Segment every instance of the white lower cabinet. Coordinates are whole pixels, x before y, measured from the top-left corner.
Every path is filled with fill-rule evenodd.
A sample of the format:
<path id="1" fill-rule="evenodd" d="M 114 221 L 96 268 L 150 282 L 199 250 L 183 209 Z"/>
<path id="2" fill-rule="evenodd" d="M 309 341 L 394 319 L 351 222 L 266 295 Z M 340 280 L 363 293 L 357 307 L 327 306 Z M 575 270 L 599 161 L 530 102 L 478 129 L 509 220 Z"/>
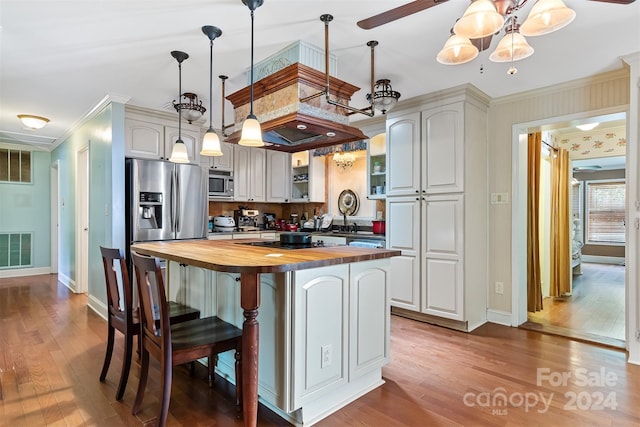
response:
<path id="1" fill-rule="evenodd" d="M 424 270 L 423 282 L 426 286 L 422 298 L 422 309 L 424 313 L 461 321 L 465 320 L 464 305 L 463 236 L 463 217 L 464 207 L 462 194 L 453 194 L 440 196 L 427 196 L 425 204 L 425 215 L 426 233 L 424 233 L 424 251 L 422 251 Z"/>
<path id="2" fill-rule="evenodd" d="M 422 198 L 418 196 L 399 197 L 387 198 L 386 203 L 386 240 L 387 248 L 401 251 L 401 256 L 391 258 L 391 264 L 393 283 L 390 292 L 390 301 L 394 306 L 416 311 L 420 311 L 420 285 L 421 281 L 420 270 L 420 251 Z"/>
<path id="3" fill-rule="evenodd" d="M 384 259 L 275 274 L 260 274 L 261 300 L 258 318 L 260 331 L 259 346 L 259 380 L 258 393 L 261 402 L 295 425 L 308 425 L 316 422 L 383 383 L 381 368 L 389 361 L 390 329 L 388 291 L 391 269 L 389 259 Z M 213 307 L 219 317 L 241 327 L 244 319 L 240 305 L 239 273 L 210 272 L 213 278 L 214 296 Z M 229 352 L 220 356 L 217 368 L 220 374 L 234 382 L 234 356 Z"/>

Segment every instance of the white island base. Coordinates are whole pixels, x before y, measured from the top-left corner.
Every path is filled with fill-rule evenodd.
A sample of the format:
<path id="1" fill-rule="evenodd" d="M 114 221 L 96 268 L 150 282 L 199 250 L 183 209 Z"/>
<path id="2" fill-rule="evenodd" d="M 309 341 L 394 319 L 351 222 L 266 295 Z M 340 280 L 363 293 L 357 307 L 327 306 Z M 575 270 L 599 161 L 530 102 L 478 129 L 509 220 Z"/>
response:
<path id="1" fill-rule="evenodd" d="M 260 331 L 259 352 L 259 401 L 294 425 L 307 426 L 317 422 L 382 384 L 382 367 L 389 362 L 390 330 L 389 286 L 390 274 L 390 259 L 383 259 L 272 274 L 261 274 L 261 302 L 258 319 Z M 243 317 L 239 302 L 240 295 L 239 274 L 209 271 L 194 267 L 181 267 L 187 270 L 182 272 L 176 263 L 170 264 L 170 283 L 180 285 L 171 287 L 170 295 L 200 308 L 204 315 L 215 315 L 242 328 Z M 217 368 L 219 374 L 235 384 L 233 354 L 225 353 L 220 355 Z"/>

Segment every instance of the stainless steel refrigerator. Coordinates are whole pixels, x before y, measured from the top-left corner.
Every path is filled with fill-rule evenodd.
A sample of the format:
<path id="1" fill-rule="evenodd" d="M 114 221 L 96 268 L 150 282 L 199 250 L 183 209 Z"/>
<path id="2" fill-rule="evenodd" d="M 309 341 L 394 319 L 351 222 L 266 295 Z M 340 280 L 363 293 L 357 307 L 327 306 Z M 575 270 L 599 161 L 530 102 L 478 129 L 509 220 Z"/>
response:
<path id="1" fill-rule="evenodd" d="M 126 256 L 132 273 L 130 261 L 130 244 L 136 242 L 187 239 L 197 239 L 206 237 L 208 199 L 205 190 L 205 182 L 202 170 L 199 166 L 190 164 L 178 164 L 166 161 L 127 158 L 125 167 L 126 225 L 127 241 Z"/>

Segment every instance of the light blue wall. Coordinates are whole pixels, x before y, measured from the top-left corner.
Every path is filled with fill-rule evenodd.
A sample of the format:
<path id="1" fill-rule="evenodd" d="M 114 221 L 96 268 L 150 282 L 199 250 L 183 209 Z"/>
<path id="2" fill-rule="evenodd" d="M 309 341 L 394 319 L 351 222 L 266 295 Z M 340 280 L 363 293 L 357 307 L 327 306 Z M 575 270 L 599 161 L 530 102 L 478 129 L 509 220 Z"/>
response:
<path id="1" fill-rule="evenodd" d="M 30 151 L 32 156 L 32 183 L 0 183 L 0 232 L 33 232 L 32 251 L 32 268 L 49 268 L 51 259 L 50 244 L 50 163 L 51 156 L 49 152 L 35 150 L 27 146 L 0 144 L 4 148 L 16 149 Z"/>
<path id="2" fill-rule="evenodd" d="M 89 271 L 88 295 L 106 304 L 106 291 L 99 245 L 124 247 L 124 104 L 112 103 L 83 125 L 52 152 L 51 160 L 58 163 L 60 178 L 59 194 L 63 203 L 60 210 L 59 273 L 64 274 L 75 282 L 77 276 L 76 267 L 76 189 L 77 153 L 85 147 L 89 147 Z"/>

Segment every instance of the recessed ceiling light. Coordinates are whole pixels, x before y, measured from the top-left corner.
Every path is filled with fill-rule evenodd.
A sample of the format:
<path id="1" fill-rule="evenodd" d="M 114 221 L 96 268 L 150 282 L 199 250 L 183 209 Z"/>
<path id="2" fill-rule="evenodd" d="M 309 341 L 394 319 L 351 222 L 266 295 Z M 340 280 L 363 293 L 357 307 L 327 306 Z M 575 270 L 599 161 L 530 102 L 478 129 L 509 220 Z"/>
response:
<path id="1" fill-rule="evenodd" d="M 307 128 L 307 126 L 303 124 L 298 124 L 297 127 L 297 129 L 302 130 L 308 129 Z"/>
<path id="2" fill-rule="evenodd" d="M 336 136 L 335 132 L 327 132 L 326 135 L 328 137 L 334 137 Z"/>
<path id="3" fill-rule="evenodd" d="M 591 130 L 595 128 L 599 125 L 599 122 L 596 122 L 592 123 L 584 124 L 580 125 L 576 125 L 576 129 L 577 128 L 583 131 L 587 131 Z"/>

